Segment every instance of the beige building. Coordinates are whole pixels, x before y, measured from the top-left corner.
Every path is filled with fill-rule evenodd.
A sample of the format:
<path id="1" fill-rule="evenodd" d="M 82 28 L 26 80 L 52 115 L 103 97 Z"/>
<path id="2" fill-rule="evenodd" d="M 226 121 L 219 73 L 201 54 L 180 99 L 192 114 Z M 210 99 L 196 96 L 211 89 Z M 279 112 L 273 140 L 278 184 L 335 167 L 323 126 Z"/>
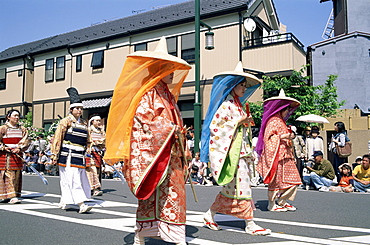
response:
<path id="1" fill-rule="evenodd" d="M 108 115 L 110 100 L 127 55 L 138 50 L 153 50 L 161 36 L 166 36 L 169 53 L 184 59 L 194 67 L 195 51 L 194 16 L 194 1 L 188 1 L 78 30 L 65 33 L 22 45 L 12 47 L 0 53 L 0 115 L 3 120 L 7 109 L 16 108 L 25 114 L 32 109 L 34 126 L 48 128 L 52 122 L 68 113 L 69 100 L 66 91 L 69 86 L 77 87 L 85 105 L 84 116 L 86 118 L 93 113 L 101 113 L 105 119 Z M 202 112 L 204 117 L 208 106 L 213 74 L 228 70 L 233 70 L 239 60 L 243 61 L 245 70 L 258 76 L 279 74 L 289 76 L 293 69 L 298 70 L 306 63 L 306 55 L 303 46 L 293 34 L 285 32 L 285 26 L 280 23 L 272 0 L 202 0 L 201 5 L 201 20 L 210 26 L 214 35 L 214 50 L 204 50 L 206 28 L 201 28 L 201 52 L 200 56 Z M 192 69 L 182 89 L 179 103 L 186 125 L 192 125 L 194 116 L 193 107 L 195 96 L 194 69 Z M 257 90 L 251 97 L 252 101 L 261 100 L 261 91 Z"/>

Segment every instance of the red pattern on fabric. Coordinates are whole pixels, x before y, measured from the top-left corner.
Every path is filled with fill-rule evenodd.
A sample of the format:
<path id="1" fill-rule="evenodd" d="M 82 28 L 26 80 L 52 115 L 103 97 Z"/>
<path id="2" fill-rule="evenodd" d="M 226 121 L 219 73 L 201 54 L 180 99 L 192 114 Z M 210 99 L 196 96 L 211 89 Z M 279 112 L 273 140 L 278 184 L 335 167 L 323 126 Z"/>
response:
<path id="1" fill-rule="evenodd" d="M 293 186 L 301 184 L 301 180 L 296 166 L 296 162 L 293 153 L 291 140 L 285 139 L 280 139 L 281 135 L 289 133 L 289 130 L 285 122 L 281 117 L 279 112 L 268 120 L 264 136 L 265 145 L 256 170 L 269 182 L 268 190 L 272 191 L 275 190 L 283 190 L 288 189 Z"/>
<path id="2" fill-rule="evenodd" d="M 254 209 L 253 200 L 237 199 L 228 198 L 219 193 L 216 197 L 216 198 L 210 209 L 213 211 L 224 214 L 233 216 L 242 219 L 253 219 L 253 211 Z"/>
<path id="3" fill-rule="evenodd" d="M 85 163 L 87 167 L 93 165 L 94 165 L 100 168 L 102 164 L 102 157 L 98 152 L 94 151 L 91 152 L 91 157 L 86 157 L 85 159 Z"/>
<path id="4" fill-rule="evenodd" d="M 2 141 L 3 141 L 4 144 L 18 144 L 21 139 L 22 139 L 21 137 L 7 138 L 4 137 Z"/>
<path id="5" fill-rule="evenodd" d="M 175 123 L 181 129 L 183 127 L 179 109 L 175 102 L 175 98 L 170 94 L 166 93 L 165 88 L 162 84 L 157 85 L 143 96 L 136 111 L 131 136 L 131 145 L 130 160 L 123 165 L 123 171 L 129 187 L 135 195 L 135 190 L 140 184 L 144 177 L 148 172 L 150 166 L 155 163 L 160 153 L 162 145 L 169 139 Z M 170 158 L 169 163 L 168 170 L 161 185 L 145 200 L 138 200 L 137 219 L 138 222 L 149 222 L 159 220 L 172 224 L 185 224 L 186 220 L 186 210 L 185 173 L 186 166 L 182 162 L 182 152 L 180 149 L 179 138 L 171 144 L 171 151 L 167 153 Z M 171 104 L 175 108 L 171 110 Z"/>
<path id="6" fill-rule="evenodd" d="M 152 195 L 160 180 L 169 163 L 172 143 L 171 139 L 166 145 L 157 160 L 151 167 L 151 168 L 146 176 L 142 180 L 140 185 L 137 189 L 135 197 L 136 196 L 139 200 L 144 200 L 148 199 L 150 195 Z"/>
<path id="7" fill-rule="evenodd" d="M 19 170 L 23 169 L 23 160 L 16 155 L 8 152 L 1 151 L 0 154 L 0 170 L 6 170 L 4 169 L 13 170 Z"/>

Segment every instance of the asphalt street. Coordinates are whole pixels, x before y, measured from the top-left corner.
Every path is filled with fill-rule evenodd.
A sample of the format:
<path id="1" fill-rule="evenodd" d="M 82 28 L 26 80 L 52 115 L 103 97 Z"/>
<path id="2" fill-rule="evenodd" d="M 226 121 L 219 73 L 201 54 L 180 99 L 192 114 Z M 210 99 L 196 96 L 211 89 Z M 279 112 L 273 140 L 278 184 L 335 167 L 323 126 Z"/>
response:
<path id="1" fill-rule="evenodd" d="M 202 215 L 210 207 L 221 187 L 195 186 L 196 191 L 199 201 L 195 202 L 189 185 L 186 185 L 187 191 L 187 240 L 189 244 L 210 244 L 215 245 L 238 244 L 300 245 L 309 244 L 351 245 L 370 244 L 370 223 L 369 208 L 370 194 L 354 193 L 327 193 L 310 190 L 299 190 L 296 199 L 292 204 L 297 207 L 297 211 L 284 213 L 267 212 L 267 187 L 253 187 L 253 196 L 256 207 L 255 215 L 255 222 L 261 226 L 272 230 L 272 234 L 268 236 L 252 236 L 244 233 L 245 221 L 229 216 L 218 214 L 215 219 L 223 229 L 219 231 L 213 231 L 203 227 Z M 90 213 L 79 214 L 77 206 L 69 210 L 61 210 L 57 206 L 60 197 L 59 178 L 46 176 L 50 185 L 44 185 L 39 177 L 34 175 L 23 175 L 23 183 L 22 204 L 16 204 L 0 203 L 0 244 L 15 244 L 19 245 L 74 244 L 133 244 L 133 228 L 135 221 L 136 200 L 125 184 L 117 180 L 103 180 L 103 196 L 93 198 L 88 204 L 94 206 Z M 170 244 L 159 240 L 146 239 L 146 244 Z"/>

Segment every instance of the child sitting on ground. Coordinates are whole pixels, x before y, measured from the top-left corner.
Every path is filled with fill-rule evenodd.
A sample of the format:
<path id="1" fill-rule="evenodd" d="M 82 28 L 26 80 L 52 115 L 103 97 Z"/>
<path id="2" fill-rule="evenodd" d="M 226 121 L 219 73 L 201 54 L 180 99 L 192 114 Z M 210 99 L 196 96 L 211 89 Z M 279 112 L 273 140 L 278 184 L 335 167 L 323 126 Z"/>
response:
<path id="1" fill-rule="evenodd" d="M 200 184 L 202 181 L 202 177 L 200 173 L 199 172 L 199 167 L 195 165 L 192 165 L 191 169 L 190 178 L 193 184 Z"/>
<path id="2" fill-rule="evenodd" d="M 333 186 L 328 190 L 335 192 L 353 192 L 353 180 L 351 167 L 347 164 L 342 164 L 339 168 L 341 174 L 341 178 L 339 182 L 338 186 Z"/>

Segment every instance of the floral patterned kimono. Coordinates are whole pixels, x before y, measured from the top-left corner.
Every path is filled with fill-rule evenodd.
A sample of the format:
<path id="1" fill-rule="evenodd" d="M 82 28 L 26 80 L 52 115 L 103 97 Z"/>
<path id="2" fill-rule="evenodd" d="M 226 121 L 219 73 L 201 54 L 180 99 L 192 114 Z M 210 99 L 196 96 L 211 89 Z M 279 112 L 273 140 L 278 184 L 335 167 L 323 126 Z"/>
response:
<path id="1" fill-rule="evenodd" d="M 295 158 L 293 152 L 291 140 L 285 139 L 280 139 L 280 135 L 289 133 L 289 129 L 287 127 L 285 122 L 279 113 L 277 113 L 268 120 L 264 136 L 264 147 L 258 166 L 258 170 L 264 179 L 264 183 L 268 183 L 268 196 L 270 201 L 272 201 L 278 197 L 289 200 L 294 200 L 296 193 L 296 187 L 302 183 L 296 165 Z"/>
<path id="2" fill-rule="evenodd" d="M 252 156 L 251 142 L 244 126 L 238 126 L 237 123 L 245 114 L 238 99 L 234 99 L 230 94 L 218 109 L 214 116 L 210 126 L 211 134 L 209 148 L 209 156 L 211 164 L 212 173 L 217 183 L 224 186 L 211 207 L 212 211 L 234 216 L 243 219 L 252 219 L 254 206 L 252 199 L 252 195 L 250 185 L 250 177 L 253 167 L 254 160 Z"/>
<path id="3" fill-rule="evenodd" d="M 135 114 L 131 137 L 131 151 L 129 161 L 123 165 L 123 171 L 128 184 L 131 190 L 138 199 L 139 205 L 137 211 L 137 217 L 136 232 L 139 232 L 141 237 L 149 237 L 158 236 L 166 241 L 173 242 L 185 240 L 186 205 L 185 180 L 185 166 L 183 162 L 183 151 L 178 140 L 182 140 L 182 146 L 186 145 L 183 139 L 176 139 L 175 134 L 176 125 L 181 128 L 183 127 L 179 109 L 176 104 L 174 97 L 169 91 L 166 84 L 160 82 L 143 96 L 139 104 Z"/>

